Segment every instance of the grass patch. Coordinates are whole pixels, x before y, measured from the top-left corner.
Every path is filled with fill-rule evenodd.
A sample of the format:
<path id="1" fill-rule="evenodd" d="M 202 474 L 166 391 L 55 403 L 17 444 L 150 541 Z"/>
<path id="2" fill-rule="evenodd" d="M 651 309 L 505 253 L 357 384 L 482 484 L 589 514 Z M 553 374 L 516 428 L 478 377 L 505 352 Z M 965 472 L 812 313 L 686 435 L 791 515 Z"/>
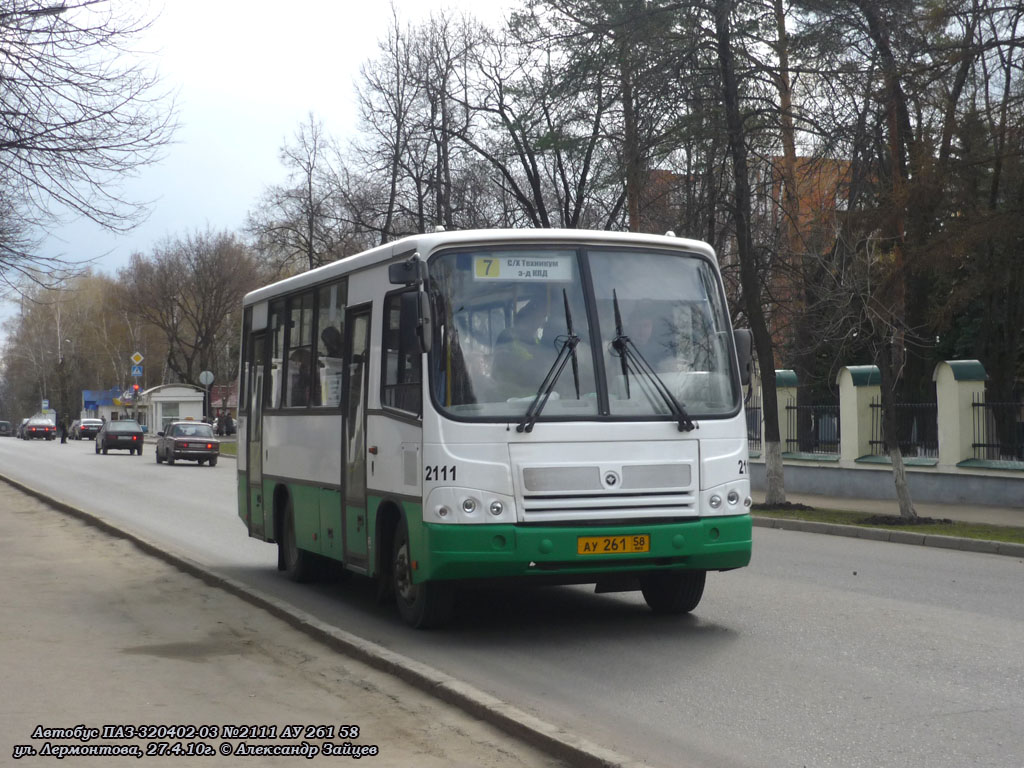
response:
<path id="1" fill-rule="evenodd" d="M 861 512 L 816 508 L 798 504 L 781 507 L 770 507 L 760 504 L 754 504 L 751 513 L 755 516 L 789 519 L 877 528 L 888 530 L 902 530 L 931 535 L 938 535 L 1013 543 L 1024 544 L 1024 528 L 943 520 L 937 520 L 912 524 L 884 524 L 871 521 L 872 515 Z"/>
<path id="2" fill-rule="evenodd" d="M 237 443 L 233 442 L 222 442 L 220 445 L 220 453 L 224 455 L 228 455 L 237 457 Z"/>

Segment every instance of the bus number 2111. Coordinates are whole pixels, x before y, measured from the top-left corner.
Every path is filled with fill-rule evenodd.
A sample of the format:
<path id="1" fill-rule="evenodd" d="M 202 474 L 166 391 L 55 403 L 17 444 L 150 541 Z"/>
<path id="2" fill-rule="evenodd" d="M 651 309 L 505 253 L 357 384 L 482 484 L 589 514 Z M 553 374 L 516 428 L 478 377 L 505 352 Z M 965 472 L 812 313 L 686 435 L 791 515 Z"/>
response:
<path id="1" fill-rule="evenodd" d="M 456 481 L 456 465 L 446 466 L 442 465 L 426 466 L 426 471 L 425 482 Z"/>

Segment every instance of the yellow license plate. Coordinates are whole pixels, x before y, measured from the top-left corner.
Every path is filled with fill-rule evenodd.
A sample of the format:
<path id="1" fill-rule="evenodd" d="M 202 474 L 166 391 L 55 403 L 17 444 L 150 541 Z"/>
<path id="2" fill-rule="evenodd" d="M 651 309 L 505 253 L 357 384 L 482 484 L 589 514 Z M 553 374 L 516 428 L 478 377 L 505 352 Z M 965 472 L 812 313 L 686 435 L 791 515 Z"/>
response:
<path id="1" fill-rule="evenodd" d="M 577 537 L 577 552 L 581 555 L 597 555 L 643 553 L 650 551 L 650 536 L 646 534 L 629 534 L 631 535 L 611 536 Z"/>

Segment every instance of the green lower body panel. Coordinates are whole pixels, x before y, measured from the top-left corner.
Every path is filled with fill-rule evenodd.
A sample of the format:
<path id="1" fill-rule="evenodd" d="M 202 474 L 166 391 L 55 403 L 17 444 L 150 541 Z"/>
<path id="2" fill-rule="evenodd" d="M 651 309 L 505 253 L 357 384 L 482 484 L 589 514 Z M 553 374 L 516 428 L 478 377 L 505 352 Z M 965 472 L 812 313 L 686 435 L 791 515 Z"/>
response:
<path id="1" fill-rule="evenodd" d="M 653 523 L 649 521 L 632 526 L 617 525 L 524 527 L 503 525 L 448 525 L 424 524 L 418 535 L 412 535 L 418 567 L 415 577 L 416 581 L 436 579 L 484 579 L 526 577 L 532 576 L 579 581 L 584 577 L 662 569 L 723 570 L 748 566 L 751 555 L 751 519 L 749 514 L 679 522 Z M 643 535 L 649 536 L 649 552 L 606 553 L 580 541 L 581 537 L 610 537 L 615 540 Z M 594 550 L 592 554 L 580 554 L 587 549 Z"/>

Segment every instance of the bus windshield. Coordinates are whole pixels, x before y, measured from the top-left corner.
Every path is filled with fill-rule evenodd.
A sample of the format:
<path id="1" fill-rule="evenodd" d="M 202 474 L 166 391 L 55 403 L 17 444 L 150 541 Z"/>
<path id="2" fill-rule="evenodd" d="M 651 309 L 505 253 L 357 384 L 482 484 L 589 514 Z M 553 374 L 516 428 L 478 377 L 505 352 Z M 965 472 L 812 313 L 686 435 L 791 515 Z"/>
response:
<path id="1" fill-rule="evenodd" d="M 706 259 L 687 252 L 638 249 L 541 247 L 443 251 L 430 260 L 431 286 L 436 306 L 435 341 L 430 355 L 431 391 L 438 407 L 453 418 L 467 420 L 517 420 L 525 414 L 547 378 L 550 395 L 538 420 L 676 418 L 679 405 L 692 419 L 734 415 L 741 405 L 737 379 L 731 368 L 730 326 L 716 271 Z M 560 372 L 555 364 L 571 336 L 577 338 Z"/>

